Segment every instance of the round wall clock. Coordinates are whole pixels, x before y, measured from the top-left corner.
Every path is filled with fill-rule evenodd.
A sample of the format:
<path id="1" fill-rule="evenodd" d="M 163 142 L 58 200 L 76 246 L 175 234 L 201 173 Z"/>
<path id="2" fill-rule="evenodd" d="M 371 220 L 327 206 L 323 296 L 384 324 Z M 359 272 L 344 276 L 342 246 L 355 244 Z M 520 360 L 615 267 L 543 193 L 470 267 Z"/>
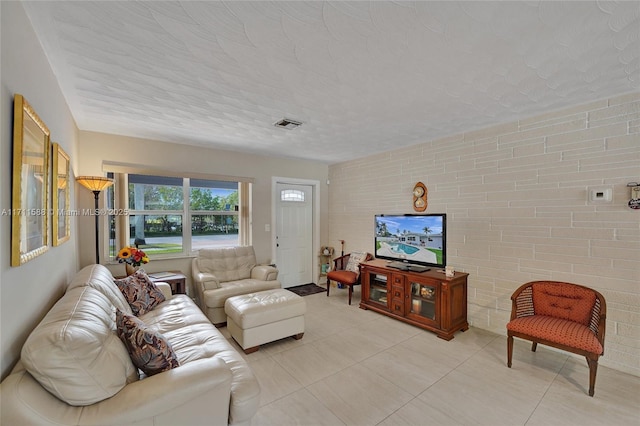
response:
<path id="1" fill-rule="evenodd" d="M 422 212 L 426 210 L 428 204 L 427 199 L 427 188 L 422 182 L 418 182 L 414 187 L 413 192 L 413 208 L 415 211 Z"/>

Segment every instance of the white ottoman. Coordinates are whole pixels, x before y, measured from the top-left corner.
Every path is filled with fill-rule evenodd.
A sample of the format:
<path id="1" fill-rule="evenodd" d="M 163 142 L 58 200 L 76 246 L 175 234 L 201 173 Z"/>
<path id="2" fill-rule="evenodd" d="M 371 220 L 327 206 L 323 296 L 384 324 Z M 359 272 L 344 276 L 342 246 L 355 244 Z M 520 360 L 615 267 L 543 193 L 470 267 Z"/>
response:
<path id="1" fill-rule="evenodd" d="M 306 303 L 303 298 L 285 289 L 275 289 L 231 297 L 225 301 L 225 312 L 227 316 L 227 328 L 231 335 L 247 354 L 257 351 L 260 345 L 266 343 L 292 336 L 296 339 L 302 339 L 305 327 L 304 316 L 306 309 Z"/>

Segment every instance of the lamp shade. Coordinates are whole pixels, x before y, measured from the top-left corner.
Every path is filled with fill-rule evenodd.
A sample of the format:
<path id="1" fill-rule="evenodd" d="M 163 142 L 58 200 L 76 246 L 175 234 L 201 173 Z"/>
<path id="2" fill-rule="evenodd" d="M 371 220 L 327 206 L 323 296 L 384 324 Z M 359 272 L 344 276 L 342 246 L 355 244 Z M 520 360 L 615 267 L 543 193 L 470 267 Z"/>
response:
<path id="1" fill-rule="evenodd" d="M 90 176 L 81 176 L 76 178 L 77 181 L 86 188 L 92 191 L 101 191 L 107 188 L 113 184 L 113 179 L 108 178 L 104 177 Z"/>

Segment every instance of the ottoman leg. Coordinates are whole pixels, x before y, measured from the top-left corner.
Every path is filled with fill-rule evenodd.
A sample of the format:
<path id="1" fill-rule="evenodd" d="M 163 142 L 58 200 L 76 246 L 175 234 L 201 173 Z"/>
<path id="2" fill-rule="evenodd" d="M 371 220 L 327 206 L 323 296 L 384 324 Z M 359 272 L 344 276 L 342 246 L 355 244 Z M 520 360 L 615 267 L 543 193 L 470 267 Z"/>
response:
<path id="1" fill-rule="evenodd" d="M 299 333 L 293 336 L 292 337 L 297 340 L 303 339 L 302 338 L 304 334 L 304 331 L 303 333 Z"/>
<path id="2" fill-rule="evenodd" d="M 250 354 L 256 352 L 260 349 L 260 346 L 255 346 L 250 348 L 244 349 L 243 350 L 245 354 Z"/>

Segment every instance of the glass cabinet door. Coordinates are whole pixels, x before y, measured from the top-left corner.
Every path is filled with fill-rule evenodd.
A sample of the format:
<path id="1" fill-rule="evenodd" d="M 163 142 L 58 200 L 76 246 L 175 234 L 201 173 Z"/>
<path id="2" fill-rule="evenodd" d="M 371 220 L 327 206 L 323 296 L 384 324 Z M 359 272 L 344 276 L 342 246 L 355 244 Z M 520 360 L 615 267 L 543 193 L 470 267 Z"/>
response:
<path id="1" fill-rule="evenodd" d="M 373 273 L 369 273 L 368 281 L 369 289 L 368 288 L 369 300 L 371 301 L 382 304 L 386 306 L 388 305 L 388 295 L 387 284 L 388 276 L 384 274 Z"/>
<path id="2" fill-rule="evenodd" d="M 436 286 L 411 281 L 410 285 L 411 295 L 411 304 L 409 307 L 409 313 L 415 315 L 435 321 L 436 319 Z"/>

